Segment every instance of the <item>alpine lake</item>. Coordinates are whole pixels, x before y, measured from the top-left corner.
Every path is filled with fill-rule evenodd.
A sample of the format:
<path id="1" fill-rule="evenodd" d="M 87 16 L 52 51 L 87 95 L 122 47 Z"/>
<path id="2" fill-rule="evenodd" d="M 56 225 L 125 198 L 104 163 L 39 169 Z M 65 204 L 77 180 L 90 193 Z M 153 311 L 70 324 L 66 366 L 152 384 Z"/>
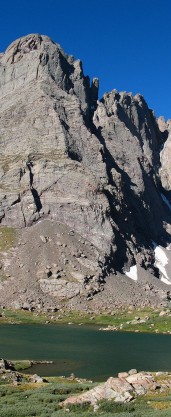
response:
<path id="1" fill-rule="evenodd" d="M 7 324 L 0 327 L 0 357 L 5 359 L 16 360 L 53 361 L 53 363 L 45 364 L 36 364 L 27 370 L 27 373 L 35 373 L 41 376 L 57 376 L 61 375 L 68 376 L 73 373 L 78 377 L 89 379 L 96 381 L 104 381 L 110 376 L 115 376 L 118 372 L 127 371 L 132 368 L 139 370 L 158 371 L 171 371 L 171 335 L 110 331 L 107 332 L 99 331 L 100 326 L 94 325 L 83 325 L 85 326 L 60 324 L 55 325 L 51 324 L 25 324 L 15 325 Z"/>

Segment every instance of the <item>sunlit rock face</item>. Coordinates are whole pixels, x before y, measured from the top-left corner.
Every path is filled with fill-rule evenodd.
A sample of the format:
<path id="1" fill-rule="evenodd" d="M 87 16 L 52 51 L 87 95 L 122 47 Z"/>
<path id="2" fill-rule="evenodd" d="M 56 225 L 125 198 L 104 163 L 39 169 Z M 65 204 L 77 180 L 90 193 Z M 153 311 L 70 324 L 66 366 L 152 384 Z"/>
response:
<path id="1" fill-rule="evenodd" d="M 98 191 L 108 183 L 106 168 L 99 150 L 101 146 L 98 139 L 93 135 L 88 126 L 91 107 L 91 90 L 88 77 L 84 77 L 80 60 L 75 62 L 72 56 L 67 56 L 59 46 L 45 36 L 31 35 L 15 41 L 1 58 L 0 73 L 0 94 L 1 102 L 0 125 L 1 155 L 1 215 L 2 223 L 20 226 L 30 225 L 41 217 L 47 216 L 62 222 L 66 223 L 87 237 L 106 252 L 111 241 L 113 232 L 109 220 L 106 215 L 108 204 L 106 196 Z"/>
<path id="2" fill-rule="evenodd" d="M 170 189 L 170 168 L 169 164 L 170 146 L 170 136 L 164 135 L 165 127 L 158 126 L 156 118 L 141 95 L 134 96 L 130 93 L 112 91 L 98 101 L 98 81 L 95 77 L 91 85 L 89 77 L 84 76 L 81 60 L 75 61 L 73 56 L 65 54 L 61 47 L 46 36 L 32 34 L 17 40 L 9 46 L 5 53 L 0 55 L 0 154 L 0 214 L 1 224 L 24 228 L 44 219 L 56 221 L 69 227 L 97 248 L 100 270 L 99 277 L 111 271 L 125 271 L 136 264 L 158 275 L 158 271 L 156 267 L 152 241 L 165 246 L 170 240 L 169 228 L 170 216 L 169 208 L 160 193 Z M 160 151 L 163 144 L 163 148 L 160 161 Z"/>
<path id="3" fill-rule="evenodd" d="M 160 172 L 161 180 L 163 188 L 167 191 L 171 191 L 171 140 L 171 119 L 170 119 L 166 122 L 164 118 L 160 117 L 158 121 L 159 128 L 163 137 L 163 146 L 161 152 L 161 165 Z"/>

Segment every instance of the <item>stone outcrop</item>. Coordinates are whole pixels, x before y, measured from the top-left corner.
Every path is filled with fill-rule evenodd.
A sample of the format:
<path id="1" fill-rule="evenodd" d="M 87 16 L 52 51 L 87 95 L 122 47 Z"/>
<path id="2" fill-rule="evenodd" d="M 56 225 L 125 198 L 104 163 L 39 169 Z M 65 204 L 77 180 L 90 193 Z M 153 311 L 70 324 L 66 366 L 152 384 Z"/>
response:
<path id="1" fill-rule="evenodd" d="M 112 400 L 115 402 L 129 402 L 133 400 L 138 396 L 141 396 L 159 389 L 159 393 L 167 389 L 171 388 L 171 381 L 169 377 L 168 373 L 153 373 L 145 372 L 141 372 L 137 373 L 137 371 L 132 374 L 131 371 L 129 373 L 123 372 L 118 374 L 118 377 L 111 377 L 104 383 L 102 383 L 93 388 L 89 391 L 77 396 L 71 396 L 61 403 L 61 406 L 68 408 L 72 404 L 76 404 L 89 403 L 93 405 L 95 412 L 98 408 L 99 401 L 106 400 Z M 158 374 L 160 374 L 160 382 L 157 379 Z"/>
<path id="2" fill-rule="evenodd" d="M 83 267 L 77 270 L 72 283 L 52 273 L 50 278 L 45 276 L 44 271 L 40 271 L 39 281 L 42 291 L 47 294 L 60 294 L 64 299 L 68 292 L 72 298 L 81 293 L 86 269 L 93 270 L 94 282 L 91 286 L 89 277 L 87 282 L 95 293 L 99 290 L 97 281 L 101 282 L 108 273 L 118 271 L 123 272 L 136 264 L 159 277 L 159 272 L 156 268 L 152 240 L 166 247 L 170 240 L 170 210 L 160 194 L 169 189 L 170 173 L 169 158 L 170 140 L 167 134 L 169 123 L 165 126 L 161 119 L 158 124 L 153 113 L 148 107 L 143 97 L 113 90 L 98 101 L 99 80 L 95 77 L 91 84 L 89 78 L 84 76 L 81 60 L 75 61 L 73 56 L 65 54 L 61 47 L 46 36 L 34 34 L 19 39 L 10 45 L 4 54 L 0 54 L 0 98 L 1 102 L 0 115 L 0 215 L 1 225 L 25 228 L 45 219 L 65 225 L 82 237 L 97 250 L 93 268 L 91 258 L 87 268 L 85 259 L 80 257 Z M 164 145 L 160 163 L 160 149 Z"/>
<path id="3" fill-rule="evenodd" d="M 20 373 L 16 371 L 15 366 L 15 360 L 14 363 L 5 359 L 0 359 L 0 380 L 1 384 L 7 384 L 9 383 L 15 385 L 19 385 L 22 383 L 29 383 L 27 382 L 38 383 L 47 382 L 47 380 L 41 377 L 36 374 L 30 376 L 26 375 L 23 375 L 23 373 Z M 31 363 L 30 361 L 30 365 L 31 367 Z"/>

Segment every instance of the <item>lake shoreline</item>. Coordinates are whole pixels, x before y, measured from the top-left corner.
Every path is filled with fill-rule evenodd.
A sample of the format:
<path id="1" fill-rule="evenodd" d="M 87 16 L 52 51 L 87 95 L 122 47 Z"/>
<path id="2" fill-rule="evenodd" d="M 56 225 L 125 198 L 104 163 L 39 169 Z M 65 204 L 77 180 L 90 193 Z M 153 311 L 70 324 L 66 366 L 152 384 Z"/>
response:
<path id="1" fill-rule="evenodd" d="M 104 331 L 132 332 L 164 334 L 171 334 L 171 309 L 151 309 L 153 308 L 116 310 L 115 312 L 108 314 L 110 313 L 93 314 L 89 312 L 80 313 L 79 311 L 63 312 L 40 312 L 40 313 L 21 310 L 9 310 L 0 308 L 0 325 L 12 324 L 15 325 L 28 324 L 33 325 L 38 324 L 47 325 L 51 324 L 56 325 L 64 324 L 68 325 L 89 326 L 95 325 L 100 326 L 99 330 Z"/>
<path id="2" fill-rule="evenodd" d="M 4 417 L 33 415 L 36 416 L 43 415 L 58 417 L 65 417 L 67 411 L 73 417 L 77 416 L 84 417 L 88 415 L 91 417 L 97 416 L 104 417 L 115 415 L 121 417 L 128 415 L 144 417 L 148 415 L 152 417 L 169 417 L 171 410 L 171 403 L 170 399 L 171 389 L 171 373 L 165 372 L 137 371 L 135 368 L 125 372 L 119 372 L 115 377 L 111 376 L 103 381 L 94 381 L 83 378 L 79 378 L 72 374 L 68 377 L 61 376 L 47 377 L 42 377 L 37 374 L 29 374 L 23 365 L 23 372 L 19 372 L 13 363 L 3 359 L 0 360 L 0 405 L 1 403 L 0 417 Z"/>

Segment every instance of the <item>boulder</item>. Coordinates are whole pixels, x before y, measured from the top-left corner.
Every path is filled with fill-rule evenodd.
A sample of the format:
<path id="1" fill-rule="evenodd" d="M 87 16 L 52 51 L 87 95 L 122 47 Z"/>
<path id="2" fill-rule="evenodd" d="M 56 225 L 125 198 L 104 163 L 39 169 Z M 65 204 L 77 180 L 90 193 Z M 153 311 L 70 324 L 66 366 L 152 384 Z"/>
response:
<path id="1" fill-rule="evenodd" d="M 95 410 L 97 410 L 98 402 L 102 400 L 112 400 L 116 402 L 129 402 L 136 398 L 137 396 L 146 394 L 160 387 L 155 381 L 153 374 L 143 372 L 139 373 L 133 374 L 129 376 L 127 372 L 119 373 L 120 377 L 116 378 L 111 377 L 104 383 L 100 384 L 94 388 L 80 395 L 70 397 L 61 403 L 61 406 L 67 407 L 71 404 L 79 404 L 87 402 L 93 405 Z"/>

